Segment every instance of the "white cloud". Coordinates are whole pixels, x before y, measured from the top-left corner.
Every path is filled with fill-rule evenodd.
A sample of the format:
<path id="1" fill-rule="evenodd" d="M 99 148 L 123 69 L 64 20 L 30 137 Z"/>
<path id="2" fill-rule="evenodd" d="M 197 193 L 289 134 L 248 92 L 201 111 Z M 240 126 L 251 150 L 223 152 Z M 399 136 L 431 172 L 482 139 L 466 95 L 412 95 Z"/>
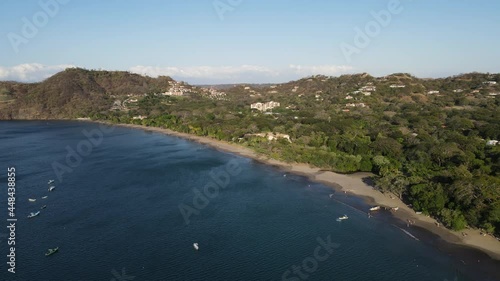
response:
<path id="1" fill-rule="evenodd" d="M 181 78 L 202 79 L 227 80 L 238 79 L 247 75 L 259 75 L 263 74 L 268 75 L 277 76 L 278 72 L 272 70 L 265 67 L 252 65 L 232 66 L 222 66 L 218 67 L 208 66 L 180 67 L 166 67 L 144 66 L 139 65 L 129 68 L 131 72 L 143 75 L 147 75 L 153 77 L 157 77 L 161 75 Z"/>
<path id="2" fill-rule="evenodd" d="M 22 64 L 10 67 L 4 67 L 0 66 L 0 80 L 7 81 L 14 80 L 12 81 L 29 82 L 36 82 L 41 81 L 55 74 L 56 73 L 75 66 L 71 65 L 44 65 L 37 63 L 29 63 L 25 64 Z"/>
<path id="3" fill-rule="evenodd" d="M 226 66 L 215 67 L 211 66 L 177 67 L 168 67 L 146 66 L 141 65 L 130 68 L 131 72 L 143 75 L 147 75 L 153 77 L 157 77 L 161 75 L 170 76 L 176 79 L 186 80 L 193 83 L 201 82 L 210 83 L 220 82 L 229 83 L 246 82 L 263 83 L 275 81 L 284 81 L 301 78 L 305 76 L 320 74 L 331 76 L 348 73 L 352 71 L 354 67 L 348 66 L 322 65 L 314 66 L 289 65 L 288 68 L 278 70 L 256 65 Z"/>
<path id="4" fill-rule="evenodd" d="M 342 74 L 353 72 L 353 67 L 342 65 L 338 66 L 334 65 L 292 65 L 286 67 L 273 69 L 263 66 L 251 65 L 229 66 L 202 66 L 182 67 L 168 66 L 164 67 L 156 66 L 146 66 L 140 65 L 129 68 L 130 72 L 153 77 L 164 76 L 170 76 L 177 80 L 183 80 L 194 84 L 239 83 L 268 83 L 289 81 L 302 78 L 306 76 L 321 74 L 331 76 L 336 76 Z M 25 82 L 36 82 L 41 81 L 67 68 L 76 67 L 73 65 L 45 65 L 37 63 L 29 63 L 8 67 L 4 67 L 0 66 L 0 80 L 11 80 Z"/>
<path id="5" fill-rule="evenodd" d="M 293 65 L 289 65 L 289 68 L 295 72 L 295 73 L 303 76 L 314 75 L 320 74 L 328 76 L 336 76 L 342 74 L 350 73 L 355 69 L 351 66 L 345 65 L 323 65 L 309 66 L 295 65 L 291 64 Z"/>

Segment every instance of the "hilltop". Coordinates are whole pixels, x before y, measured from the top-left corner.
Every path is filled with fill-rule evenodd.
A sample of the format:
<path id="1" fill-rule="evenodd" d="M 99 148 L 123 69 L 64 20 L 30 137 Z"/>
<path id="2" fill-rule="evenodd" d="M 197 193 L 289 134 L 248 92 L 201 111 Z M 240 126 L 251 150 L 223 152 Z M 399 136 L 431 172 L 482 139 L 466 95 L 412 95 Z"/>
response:
<path id="1" fill-rule="evenodd" d="M 346 100 L 356 105 L 365 104 L 375 105 L 383 102 L 412 103 L 422 103 L 454 100 L 453 106 L 464 106 L 500 92 L 498 85 L 484 84 L 490 81 L 500 83 L 499 75 L 489 74 L 473 73 L 438 79 L 419 79 L 409 74 L 399 73 L 377 78 L 365 73 L 335 77 L 319 75 L 279 84 L 258 84 L 210 85 L 192 86 L 165 76 L 154 78 L 122 71 L 102 71 L 73 68 L 61 72 L 39 83 L 0 82 L 0 119 L 61 119 L 95 115 L 99 113 L 105 113 L 113 109 L 127 109 L 122 103 L 143 98 L 150 94 L 170 93 L 166 95 L 196 99 L 224 100 L 239 104 L 277 100 L 289 108 L 316 107 L 315 102 L 320 101 L 323 110 L 327 105 L 344 104 Z M 368 89 L 379 89 L 376 91 L 364 91 Z M 402 88 L 391 88 L 399 85 Z"/>

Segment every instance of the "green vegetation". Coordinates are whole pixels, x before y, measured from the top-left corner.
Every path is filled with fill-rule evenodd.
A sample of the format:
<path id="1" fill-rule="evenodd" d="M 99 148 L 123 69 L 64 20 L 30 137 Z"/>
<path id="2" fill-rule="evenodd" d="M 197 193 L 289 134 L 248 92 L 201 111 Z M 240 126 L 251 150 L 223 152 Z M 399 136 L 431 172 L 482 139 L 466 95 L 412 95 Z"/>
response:
<path id="1" fill-rule="evenodd" d="M 365 74 L 336 77 L 315 76 L 279 85 L 223 87 L 227 98 L 219 100 L 202 95 L 199 88 L 189 86 L 189 94 L 182 97 L 172 97 L 153 94 L 168 90 L 168 77 L 155 79 L 124 73 L 96 72 L 74 69 L 70 80 L 46 81 L 37 85 L 16 86 L 22 90 L 13 91 L 18 97 L 15 109 L 3 117 L 22 118 L 21 113 L 29 109 L 50 118 L 90 116 L 94 119 L 159 127 L 237 143 L 274 158 L 289 162 L 300 162 L 343 173 L 365 171 L 375 173 L 375 185 L 380 191 L 393 193 L 412 205 L 414 209 L 437 218 L 447 227 L 458 230 L 468 226 L 481 228 L 490 233 L 500 234 L 500 145 L 487 145 L 487 140 L 500 140 L 500 97 L 493 94 L 500 92 L 500 87 L 487 81 L 500 82 L 500 75 L 472 73 L 443 79 L 419 79 L 406 74 L 396 74 L 381 78 L 375 78 Z M 109 110 L 114 100 L 124 101 L 129 93 L 142 95 L 137 103 L 120 110 Z M 250 103 L 272 101 L 279 101 L 282 105 L 266 113 L 250 109 Z M 282 137 L 273 141 L 254 135 L 258 133 L 288 134 L 291 142 Z M 66 96 L 47 92 L 62 86 Z M 53 114 L 59 105 L 68 109 Z M 362 87 L 376 87 L 375 91 L 368 91 Z M 132 117 L 140 115 L 148 117 L 143 120 Z M 406 85 L 403 89 L 390 85 Z"/>

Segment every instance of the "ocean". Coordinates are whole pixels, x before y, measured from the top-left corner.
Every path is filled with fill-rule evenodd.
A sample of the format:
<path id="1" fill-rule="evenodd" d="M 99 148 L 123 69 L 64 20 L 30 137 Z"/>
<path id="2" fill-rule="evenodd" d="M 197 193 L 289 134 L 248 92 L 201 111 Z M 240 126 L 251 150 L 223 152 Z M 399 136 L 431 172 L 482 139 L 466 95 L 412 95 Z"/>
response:
<path id="1" fill-rule="evenodd" d="M 368 207 L 362 198 L 344 194 L 329 187 L 252 160 L 173 136 L 122 127 L 110 127 L 94 123 L 61 121 L 0 122 L 0 183 L 2 187 L 0 198 L 2 225 L 0 235 L 1 268 L 0 280 L 45 280 L 49 281 L 94 280 L 130 281 L 135 280 L 322 280 L 437 280 L 481 280 L 463 271 L 455 258 L 421 236 L 421 232 L 397 223 L 390 214 L 382 211 L 369 218 L 365 215 Z M 10 217 L 8 208 L 7 171 L 9 167 L 15 167 L 15 212 Z M 10 244 L 15 241 L 15 273 L 9 272 Z M 13 234 L 8 228 L 8 218 L 15 218 L 14 239 L 8 240 Z M 60 251 L 50 256 L 44 256 L 48 249 L 58 247 Z M 50 193 L 47 182 L 52 179 L 56 188 Z M 41 214 L 33 218 L 26 217 L 39 209 Z M 350 219 L 337 222 L 337 218 L 347 214 Z M 194 250 L 193 243 L 198 243 L 200 249 Z"/>

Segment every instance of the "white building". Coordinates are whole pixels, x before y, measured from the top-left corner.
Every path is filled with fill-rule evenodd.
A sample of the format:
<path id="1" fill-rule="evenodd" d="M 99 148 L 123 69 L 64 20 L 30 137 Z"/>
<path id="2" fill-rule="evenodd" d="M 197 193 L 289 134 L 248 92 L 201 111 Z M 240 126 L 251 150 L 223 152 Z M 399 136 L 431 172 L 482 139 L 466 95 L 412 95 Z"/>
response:
<path id="1" fill-rule="evenodd" d="M 260 102 L 252 104 L 251 105 L 251 109 L 256 109 L 260 111 L 265 111 L 270 110 L 272 109 L 280 106 L 280 104 L 279 102 L 269 101 L 271 102 L 264 103 L 260 103 Z"/>
<path id="2" fill-rule="evenodd" d="M 372 92 L 376 91 L 376 87 L 374 86 L 365 86 L 361 88 L 360 87 L 359 91 L 364 92 Z"/>
<path id="3" fill-rule="evenodd" d="M 491 146 L 495 146 L 499 144 L 499 141 L 497 140 L 491 140 L 487 141 L 486 145 Z"/>

